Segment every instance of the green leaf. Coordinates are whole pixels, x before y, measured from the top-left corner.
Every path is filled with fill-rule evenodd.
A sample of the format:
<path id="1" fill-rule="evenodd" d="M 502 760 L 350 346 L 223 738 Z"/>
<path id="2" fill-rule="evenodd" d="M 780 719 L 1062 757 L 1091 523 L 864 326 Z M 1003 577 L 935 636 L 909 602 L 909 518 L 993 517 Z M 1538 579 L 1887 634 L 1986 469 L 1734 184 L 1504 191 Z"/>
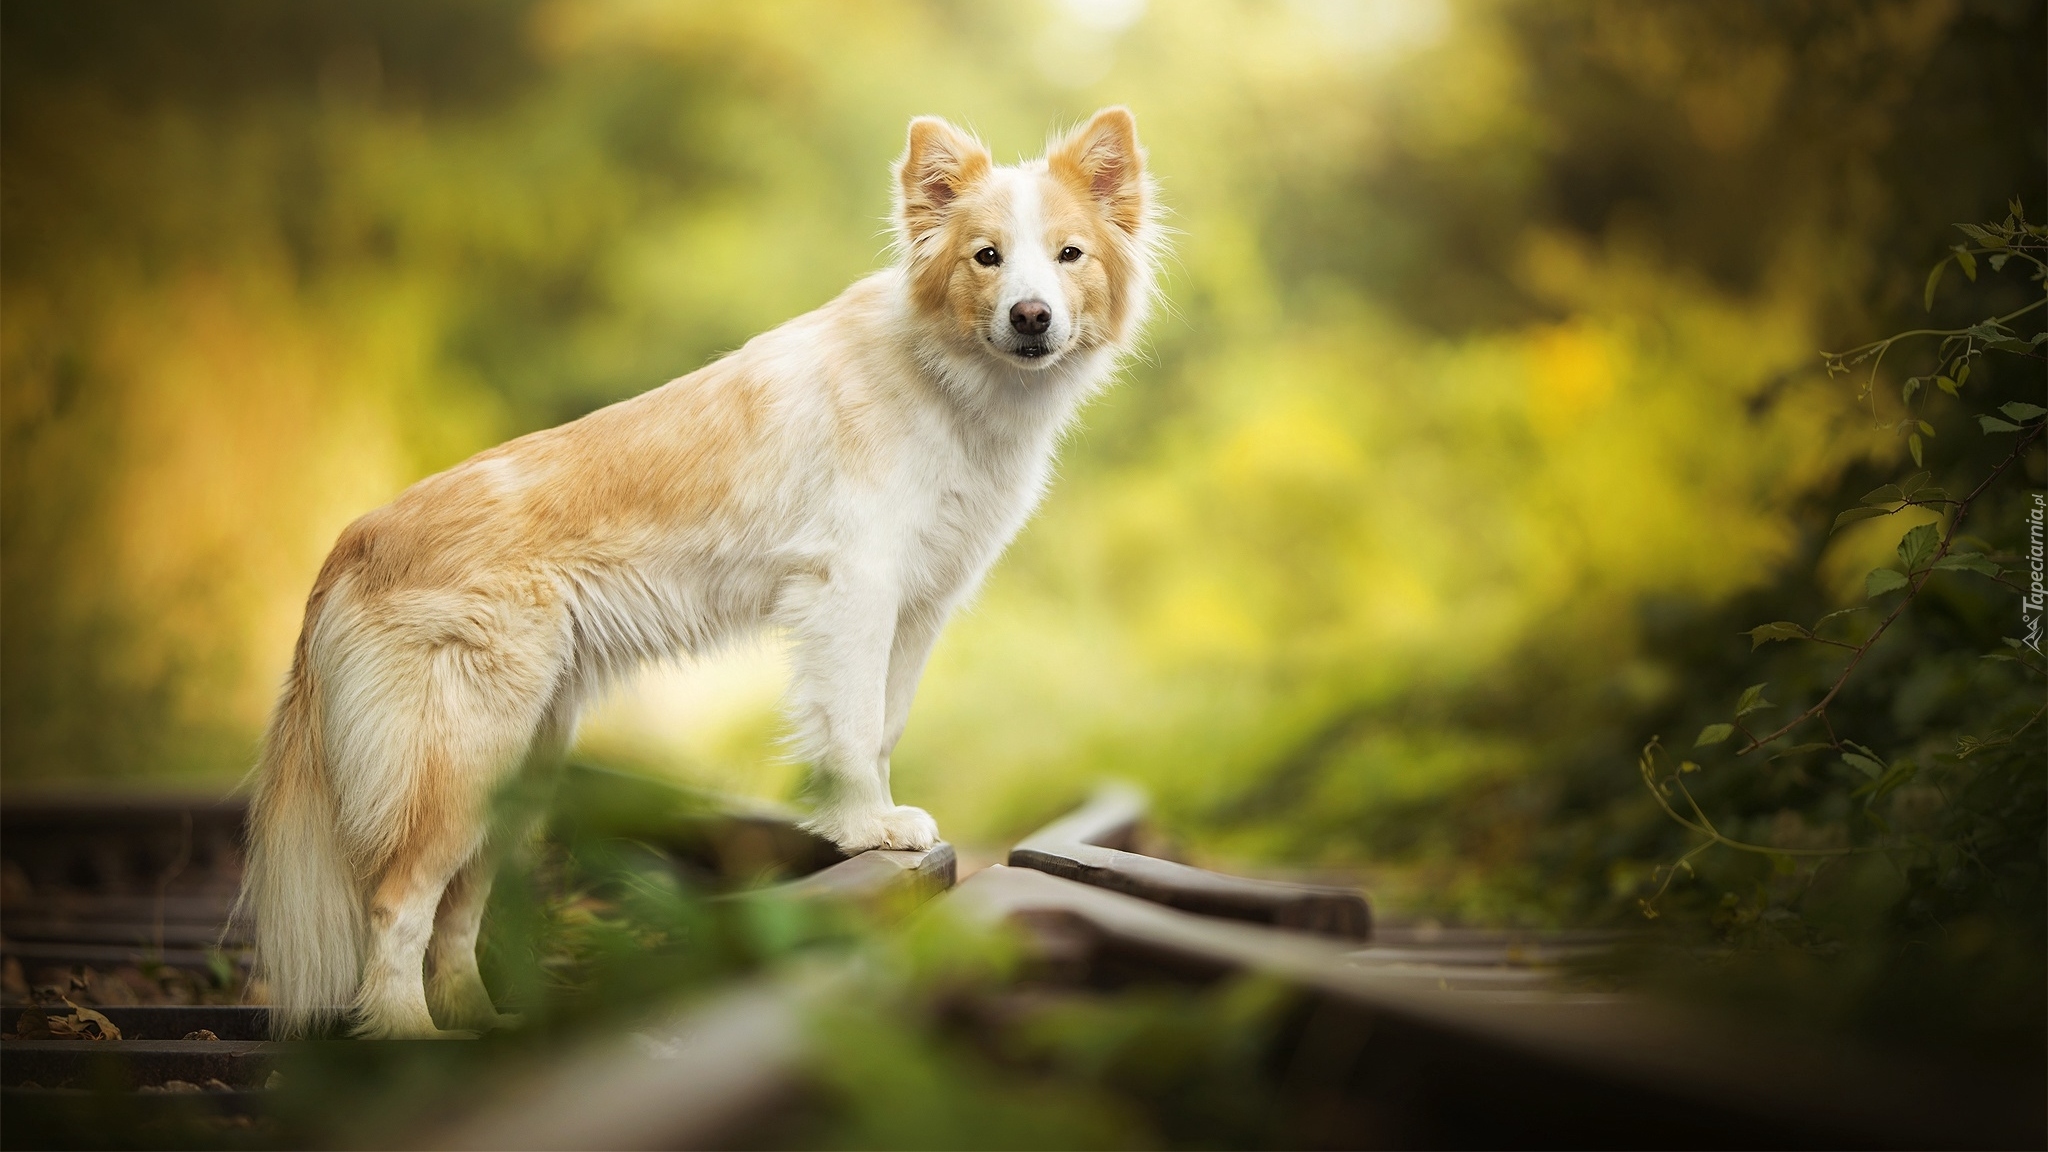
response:
<path id="1" fill-rule="evenodd" d="M 1917 767 L 1908 761 L 1898 761 L 1884 771 L 1881 775 L 1849 793 L 1853 797 L 1868 795 L 1872 804 L 1910 781 L 1917 773 Z"/>
<path id="2" fill-rule="evenodd" d="M 1873 780 L 1881 778 L 1886 770 L 1882 762 L 1873 757 L 1857 753 L 1843 753 L 1842 761 Z"/>
<path id="3" fill-rule="evenodd" d="M 1922 377 L 1908 377 L 1901 387 L 1901 395 L 1902 403 L 1910 403 L 1913 396 L 1920 388 L 1922 384 Z"/>
<path id="4" fill-rule="evenodd" d="M 1937 435 L 1935 428 L 1928 422 L 1923 419 L 1916 421 L 1917 426 L 1921 433 L 1930 438 L 1935 438 Z"/>
<path id="5" fill-rule="evenodd" d="M 1954 251 L 1959 265 L 1969 281 L 1974 282 L 1976 275 L 1976 262 L 1973 254 L 1966 248 L 1962 246 L 1955 246 Z"/>
<path id="6" fill-rule="evenodd" d="M 1944 392 L 1952 396 L 1959 395 L 1957 381 L 1945 376 L 1937 376 L 1935 380 L 1937 386 Z"/>
<path id="7" fill-rule="evenodd" d="M 1909 451 L 1916 465 L 1923 464 L 1923 442 L 1920 434 L 1916 432 L 1909 436 L 1908 441 Z"/>
<path id="8" fill-rule="evenodd" d="M 2002 251 L 1989 256 L 1987 262 L 1994 271 L 2001 271 L 2009 259 L 2010 253 Z"/>
<path id="9" fill-rule="evenodd" d="M 1977 418 L 1984 433 L 1989 434 L 2008 432 L 2016 432 L 2021 430 L 2019 426 L 1986 414 L 1979 414 Z"/>
<path id="10" fill-rule="evenodd" d="M 1986 339 L 1986 346 L 1992 349 L 2025 355 L 2032 351 L 2033 347 L 2029 342 L 2006 336 L 1999 336 Z"/>
<path id="11" fill-rule="evenodd" d="M 1866 595 L 1871 598 L 1908 586 L 1909 581 L 1905 575 L 1895 570 L 1887 568 L 1879 568 L 1870 572 L 1866 578 Z"/>
<path id="12" fill-rule="evenodd" d="M 1899 486 L 1903 492 L 1909 495 L 1918 491 L 1931 477 L 1931 472 L 1922 470 L 1907 477 L 1899 482 Z"/>
<path id="13" fill-rule="evenodd" d="M 1908 761 L 1899 761 L 1894 763 L 1883 779 L 1879 781 L 1872 797 L 1873 801 L 1880 800 L 1911 781 L 1917 773 L 1917 767 Z"/>
<path id="14" fill-rule="evenodd" d="M 1743 633 L 1752 639 L 1752 652 L 1766 642 L 1805 638 L 1809 638 L 1813 635 L 1809 630 L 1799 624 L 1787 621 L 1781 621 L 1756 627 Z"/>
<path id="15" fill-rule="evenodd" d="M 1766 761 L 1774 761 L 1817 751 L 1833 749 L 1833 745 L 1825 742 L 1810 742 L 1796 745 L 1782 750 L 1768 757 Z"/>
<path id="16" fill-rule="evenodd" d="M 1857 605 L 1831 612 L 1819 619 L 1814 626 L 1816 630 L 1834 619 L 1870 610 L 1867 605 Z"/>
<path id="17" fill-rule="evenodd" d="M 1765 699 L 1763 693 L 1768 684 L 1761 683 L 1747 687 L 1736 704 L 1735 715 L 1741 717 L 1763 708 L 1777 706 Z"/>
<path id="18" fill-rule="evenodd" d="M 2000 406 L 1999 410 L 2012 420 L 2021 423 L 2029 422 L 2044 415 L 2048 415 L 2048 409 L 2036 405 L 2015 401 Z"/>
<path id="19" fill-rule="evenodd" d="M 1906 498 L 1906 494 L 1899 485 L 1887 484 L 1862 496 L 1862 502 L 1868 505 L 1875 505 L 1901 502 Z"/>
<path id="20" fill-rule="evenodd" d="M 1969 224 L 1959 224 L 1955 226 L 1976 242 L 1986 247 L 1993 248 L 2003 247 L 2005 242 L 2002 238 L 1977 225 Z"/>
<path id="21" fill-rule="evenodd" d="M 1972 367 L 1966 360 L 1955 372 L 1954 380 L 1955 386 L 1959 389 L 1966 384 Z"/>
<path id="22" fill-rule="evenodd" d="M 1924 306 L 1926 311 L 1931 311 L 1937 287 L 1948 262 L 1948 257 L 1944 259 L 1932 268 L 1926 280 L 1924 290 Z"/>
<path id="23" fill-rule="evenodd" d="M 1993 577 L 1999 576 L 2001 568 L 1981 553 L 1969 552 L 1950 554 L 1935 562 L 1933 568 L 1937 570 L 1952 571 L 1970 571 Z"/>
<path id="24" fill-rule="evenodd" d="M 1831 535 L 1850 523 L 1891 514 L 1886 509 L 1866 506 L 1845 510 L 1837 516 L 1831 529 Z"/>
<path id="25" fill-rule="evenodd" d="M 1897 548 L 1897 554 L 1907 572 L 1915 571 L 1931 557 L 1939 546 L 1939 532 L 1934 524 L 1922 524 L 1911 529 L 1903 536 Z"/>
<path id="26" fill-rule="evenodd" d="M 1732 724 L 1722 723 L 1709 725 L 1703 728 L 1696 740 L 1694 747 L 1703 747 L 1720 744 L 1728 740 L 1733 733 L 1734 729 Z"/>

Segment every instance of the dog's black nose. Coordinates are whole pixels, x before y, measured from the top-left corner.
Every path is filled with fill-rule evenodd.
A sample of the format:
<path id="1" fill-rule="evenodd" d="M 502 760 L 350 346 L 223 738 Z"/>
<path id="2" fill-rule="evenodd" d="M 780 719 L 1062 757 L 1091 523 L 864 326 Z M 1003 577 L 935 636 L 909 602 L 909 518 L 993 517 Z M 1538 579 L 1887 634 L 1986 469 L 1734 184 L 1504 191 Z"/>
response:
<path id="1" fill-rule="evenodd" d="M 1047 331 L 1050 325 L 1051 313 L 1049 308 L 1043 301 L 1029 300 L 1014 305 L 1010 311 L 1010 321 L 1013 327 L 1018 333 L 1026 335 L 1040 335 Z"/>

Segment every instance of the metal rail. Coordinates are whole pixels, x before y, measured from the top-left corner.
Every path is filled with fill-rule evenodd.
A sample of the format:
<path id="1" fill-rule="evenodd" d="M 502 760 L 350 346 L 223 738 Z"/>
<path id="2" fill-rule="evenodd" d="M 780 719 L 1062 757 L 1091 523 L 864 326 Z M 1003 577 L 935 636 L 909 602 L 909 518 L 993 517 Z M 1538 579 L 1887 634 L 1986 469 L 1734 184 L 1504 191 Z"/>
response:
<path id="1" fill-rule="evenodd" d="M 1041 977 L 1065 984 L 1123 985 L 1137 979 L 1211 980 L 1234 974 L 1259 974 L 1301 990 L 1317 1043 L 1329 1125 L 1318 1142 L 1419 1147 L 1573 1145 L 1649 1147 L 2038 1147 L 2040 1089 L 2005 1076 L 1979 1077 L 1879 1058 L 1816 1038 L 1706 1018 L 1639 997 L 1557 990 L 1537 970 L 1490 988 L 1485 981 L 1450 985 L 1441 963 L 1415 963 L 1390 973 L 1381 948 L 1354 952 L 1335 942 L 1194 915 L 1137 898 L 1025 869 L 993 867 L 972 876 L 939 905 L 983 923 L 1016 925 L 1037 943 Z"/>
<path id="2" fill-rule="evenodd" d="M 1027 837 L 1009 852 L 1008 864 L 1120 892 L 1195 913 L 1355 939 L 1369 938 L 1372 928 L 1371 910 L 1363 894 L 1350 889 L 1249 879 L 1209 871 L 1128 851 L 1147 807 L 1143 794 L 1128 786 L 1113 785 L 1103 789 L 1082 808 Z"/>

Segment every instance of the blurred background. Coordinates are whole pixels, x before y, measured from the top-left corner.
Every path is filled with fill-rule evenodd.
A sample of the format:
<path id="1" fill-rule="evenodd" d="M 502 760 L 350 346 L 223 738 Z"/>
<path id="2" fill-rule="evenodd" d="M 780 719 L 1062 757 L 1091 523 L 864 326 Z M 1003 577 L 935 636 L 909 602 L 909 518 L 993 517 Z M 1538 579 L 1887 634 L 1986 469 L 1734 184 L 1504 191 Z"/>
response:
<path id="1" fill-rule="evenodd" d="M 1827 533 L 1836 510 L 1908 467 L 1902 441 L 1818 354 L 1921 323 L 1923 278 L 1966 222 L 2048 206 L 2043 187 L 2043 7 L 2029 0 L 1831 0 L 1655 5 L 1589 0 L 1024 0 L 1018 3 L 303 2 L 9 3 L 4 12 L 0 358 L 5 430 L 0 736 L 7 787 L 230 787 L 247 768 L 322 555 L 349 520 L 473 452 L 657 385 L 824 301 L 885 260 L 888 172 L 910 115 L 947 115 L 1012 161 L 1105 103 L 1134 108 L 1174 233 L 1161 313 L 1117 387 L 1084 414 L 1047 503 L 937 649 L 895 764 L 898 800 L 929 807 L 953 841 L 1002 845 L 1113 775 L 1149 784 L 1168 823 L 1198 854 L 1365 872 L 1388 907 L 1487 922 L 1641 921 L 1636 901 L 1690 840 L 1657 811 L 1635 767 L 1653 734 L 1682 745 L 1755 680 L 1745 628 L 1855 604 L 1911 517 Z M 787 798 L 802 774 L 778 749 L 782 655 L 772 640 L 697 666 L 651 669 L 586 720 L 579 757 L 729 791 Z M 1756 792 L 1730 826 L 1787 842 L 1831 818 L 1824 782 L 1809 793 Z M 1870 722 L 1900 741 L 1943 719 L 1877 696 Z M 2039 398 L 2038 366 L 1973 376 L 1992 401 Z M 2004 298 L 1936 301 L 1937 320 L 1968 322 L 2030 298 L 2015 277 Z M 2039 679 L 1969 680 L 1939 690 L 1994 701 L 2039 699 Z M 2016 598 L 1986 585 L 1985 627 L 2017 628 Z M 1977 432 L 1961 425 L 1933 451 L 1968 464 Z M 2016 516 L 1973 527 L 1994 548 L 2017 540 Z M 1721 885 L 1688 880 L 1704 909 L 1725 907 Z"/>

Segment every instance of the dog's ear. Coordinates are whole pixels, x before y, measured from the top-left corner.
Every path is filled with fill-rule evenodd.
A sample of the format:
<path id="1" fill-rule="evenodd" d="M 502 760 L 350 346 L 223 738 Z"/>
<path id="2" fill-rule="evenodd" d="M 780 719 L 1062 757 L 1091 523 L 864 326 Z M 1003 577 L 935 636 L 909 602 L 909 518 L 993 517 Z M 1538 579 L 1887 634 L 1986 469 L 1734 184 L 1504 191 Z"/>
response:
<path id="1" fill-rule="evenodd" d="M 1145 221 L 1147 189 L 1144 174 L 1144 155 L 1137 138 L 1134 117 L 1128 109 L 1117 105 L 1097 112 L 1087 123 L 1050 148 L 1046 157 L 1050 172 L 1097 202 L 1109 220 L 1127 232 L 1137 233 Z"/>
<path id="2" fill-rule="evenodd" d="M 991 169 L 989 150 L 977 139 L 940 118 L 926 116 L 910 121 L 906 151 L 896 165 L 897 220 L 906 240 L 913 241 L 938 225 L 953 202 Z"/>

